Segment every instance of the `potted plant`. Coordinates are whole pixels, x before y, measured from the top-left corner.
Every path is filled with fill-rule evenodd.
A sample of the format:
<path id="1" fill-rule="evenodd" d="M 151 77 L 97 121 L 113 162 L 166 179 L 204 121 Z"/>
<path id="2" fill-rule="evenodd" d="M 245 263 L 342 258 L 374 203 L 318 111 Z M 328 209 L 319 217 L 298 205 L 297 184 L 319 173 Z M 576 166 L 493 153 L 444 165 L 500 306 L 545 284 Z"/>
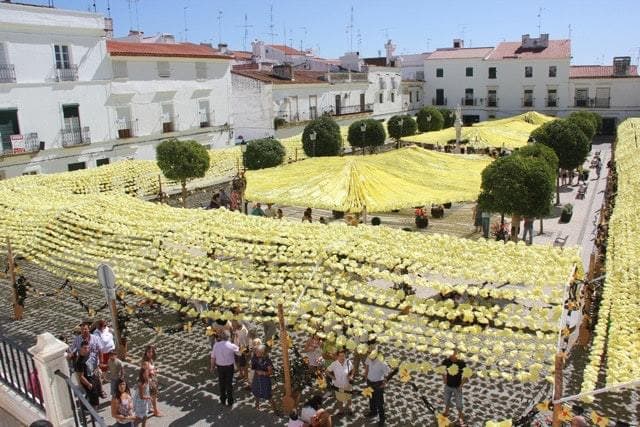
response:
<path id="1" fill-rule="evenodd" d="M 431 210 L 431 214 L 433 218 L 442 218 L 444 215 L 444 209 L 443 205 L 432 205 Z"/>
<path id="2" fill-rule="evenodd" d="M 448 203 L 444 203 L 443 206 L 446 209 L 450 209 L 452 206 L 452 202 L 446 202 Z"/>
<path id="3" fill-rule="evenodd" d="M 344 218 L 344 213 L 345 212 L 341 211 L 332 210 L 332 215 L 335 220 Z"/>
<path id="4" fill-rule="evenodd" d="M 374 226 L 379 226 L 381 224 L 381 220 L 378 216 L 372 218 L 371 223 Z"/>
<path id="5" fill-rule="evenodd" d="M 427 227 L 428 225 L 428 219 L 424 210 L 420 207 L 415 209 L 415 223 L 417 228 L 422 229 Z"/>
<path id="6" fill-rule="evenodd" d="M 569 203 L 565 204 L 563 208 L 561 213 L 560 222 L 564 223 L 568 223 L 571 219 L 573 211 L 573 205 Z"/>

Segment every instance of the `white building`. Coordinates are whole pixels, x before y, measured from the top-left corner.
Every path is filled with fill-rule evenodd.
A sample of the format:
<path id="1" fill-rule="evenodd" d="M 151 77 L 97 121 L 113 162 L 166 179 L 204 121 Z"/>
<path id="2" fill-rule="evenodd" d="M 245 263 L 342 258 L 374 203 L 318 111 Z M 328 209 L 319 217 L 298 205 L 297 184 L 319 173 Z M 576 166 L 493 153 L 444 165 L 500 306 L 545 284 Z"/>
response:
<path id="1" fill-rule="evenodd" d="M 640 115 L 640 78 L 636 66 L 631 66 L 631 57 L 615 57 L 612 66 L 590 65 L 571 66 L 569 72 L 569 111 L 576 111 L 587 109 L 597 112 L 603 117 L 603 133 L 610 133 L 614 130 L 618 122 L 627 117 Z"/>
<path id="2" fill-rule="evenodd" d="M 110 139 L 109 125 L 104 119 L 111 70 L 106 60 L 105 19 L 98 14 L 6 3 L 0 4 L 0 137 L 2 141 L 2 155 L 0 159 L 0 178 L 29 173 L 51 172 L 79 168 L 82 162 L 101 163 L 106 156 L 87 152 L 90 144 Z"/>
<path id="3" fill-rule="evenodd" d="M 208 47 L 189 44 L 176 44 L 173 38 L 165 34 L 151 40 L 142 38 L 142 34 L 131 34 L 127 42 L 108 40 L 112 31 L 111 21 L 98 14 L 2 2 L 0 6 L 0 138 L 3 144 L 0 159 L 0 177 L 9 177 L 29 173 L 47 173 L 95 167 L 124 158 L 154 159 L 154 147 L 163 139 L 170 137 L 196 139 L 211 147 L 225 146 L 231 139 L 230 94 L 231 90 L 230 59 Z"/>

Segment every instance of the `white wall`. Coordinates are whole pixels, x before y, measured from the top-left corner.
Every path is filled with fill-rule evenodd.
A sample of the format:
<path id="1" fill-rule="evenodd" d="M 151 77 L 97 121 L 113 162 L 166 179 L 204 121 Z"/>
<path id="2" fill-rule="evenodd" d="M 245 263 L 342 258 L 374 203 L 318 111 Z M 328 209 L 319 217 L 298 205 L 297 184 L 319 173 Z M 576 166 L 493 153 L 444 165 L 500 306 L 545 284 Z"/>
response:
<path id="1" fill-rule="evenodd" d="M 371 99 L 373 103 L 374 117 L 379 118 L 385 118 L 398 113 L 402 111 L 403 107 L 402 91 L 401 86 L 401 74 L 399 68 L 391 67 L 383 67 L 369 66 L 369 85 L 367 89 L 367 99 Z M 395 81 L 395 90 L 393 85 L 392 81 Z M 382 95 L 382 102 L 380 102 L 380 95 Z M 381 80 L 384 87 L 381 89 Z"/>
<path id="2" fill-rule="evenodd" d="M 245 141 L 267 137 L 274 136 L 274 119 L 275 115 L 273 97 L 273 85 L 260 82 L 254 79 L 248 78 L 240 75 L 232 74 L 232 91 L 233 95 L 231 99 L 232 117 L 235 138 L 242 136 Z"/>
<path id="3" fill-rule="evenodd" d="M 403 81 L 402 86 L 402 105 L 403 111 L 411 112 L 418 110 L 424 106 L 425 104 L 424 90 L 421 82 L 409 82 Z M 430 100 L 429 103 L 430 106 Z"/>
<path id="4" fill-rule="evenodd" d="M 584 108 L 575 108 L 575 88 L 584 88 L 589 89 L 589 98 L 596 98 L 596 88 L 610 88 L 610 108 L 588 108 L 606 117 L 614 117 L 620 120 L 629 117 L 635 117 L 640 116 L 640 78 L 617 78 L 569 79 L 569 102 L 567 113 L 574 111 L 584 110 Z"/>

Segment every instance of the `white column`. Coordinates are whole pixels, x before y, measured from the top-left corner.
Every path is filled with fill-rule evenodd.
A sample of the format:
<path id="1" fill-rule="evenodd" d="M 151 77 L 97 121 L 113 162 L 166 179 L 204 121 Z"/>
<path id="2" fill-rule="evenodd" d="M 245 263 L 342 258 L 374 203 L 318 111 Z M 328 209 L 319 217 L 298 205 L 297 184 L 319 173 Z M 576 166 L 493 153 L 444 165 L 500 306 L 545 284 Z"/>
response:
<path id="1" fill-rule="evenodd" d="M 54 374 L 58 370 L 65 375 L 70 376 L 68 364 L 65 355 L 68 348 L 67 344 L 57 339 L 50 333 L 45 333 L 38 335 L 36 345 L 28 349 L 33 356 L 39 379 L 47 418 L 55 427 L 70 427 L 74 425 L 73 415 L 73 404 L 70 398 L 67 384 L 64 379 Z"/>

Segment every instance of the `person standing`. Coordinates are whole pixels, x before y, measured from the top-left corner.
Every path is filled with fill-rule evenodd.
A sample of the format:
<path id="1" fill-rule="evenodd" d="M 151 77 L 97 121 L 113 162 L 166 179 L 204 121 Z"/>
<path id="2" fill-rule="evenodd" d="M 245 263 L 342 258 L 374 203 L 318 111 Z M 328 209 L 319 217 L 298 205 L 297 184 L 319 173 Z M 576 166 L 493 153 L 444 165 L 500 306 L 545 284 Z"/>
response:
<path id="1" fill-rule="evenodd" d="M 251 361 L 251 367 L 254 372 L 251 388 L 255 399 L 255 408 L 259 410 L 260 404 L 260 399 L 270 400 L 269 401 L 275 413 L 279 413 L 278 412 L 275 402 L 272 397 L 272 385 L 271 376 L 273 373 L 273 364 L 270 358 L 266 354 L 266 348 L 264 345 L 260 345 L 255 349 L 255 353 Z"/>
<path id="2" fill-rule="evenodd" d="M 346 358 L 346 354 L 344 349 L 339 349 L 336 354 L 336 359 L 331 363 L 327 369 L 329 376 L 333 379 L 332 383 L 337 389 L 335 394 L 340 408 L 338 414 L 346 413 L 350 415 L 352 414 L 351 407 L 352 393 L 351 395 L 352 385 L 351 386 L 354 376 L 353 364 L 350 360 Z"/>
<path id="3" fill-rule="evenodd" d="M 90 326 L 89 322 L 83 322 L 80 327 L 80 334 L 75 336 L 69 350 L 67 357 L 71 359 L 77 357 L 80 347 L 83 342 L 87 342 L 89 346 L 89 356 L 92 360 L 93 365 L 97 367 L 99 362 L 101 359 L 101 344 L 98 336 L 90 334 Z"/>
<path id="4" fill-rule="evenodd" d="M 379 360 L 376 356 L 376 352 L 372 352 L 365 362 L 365 379 L 366 377 L 368 387 L 372 388 L 373 392 L 369 400 L 369 405 L 370 411 L 367 416 L 371 418 L 378 416 L 379 418 L 378 426 L 383 426 L 386 420 L 384 406 L 384 392 L 386 377 L 390 371 L 389 367 L 386 363 Z"/>
<path id="5" fill-rule="evenodd" d="M 141 368 L 138 375 L 136 394 L 134 398 L 134 410 L 137 422 L 138 423 L 142 423 L 142 427 L 145 427 L 150 407 L 151 396 L 149 382 L 150 384 L 149 369 Z"/>
<path id="6" fill-rule="evenodd" d="M 87 341 L 83 341 L 79 346 L 78 355 L 75 364 L 75 369 L 78 382 L 82 386 L 86 393 L 86 398 L 93 407 L 97 409 L 99 402 L 99 398 L 101 394 L 101 385 L 99 375 L 96 375 L 96 359 L 92 358 L 90 352 L 90 346 Z"/>
<path id="7" fill-rule="evenodd" d="M 141 368 L 148 370 L 149 384 L 149 393 L 151 397 L 151 402 L 154 416 L 161 417 L 162 415 L 157 407 L 158 387 L 158 381 L 157 376 L 158 372 L 155 364 L 156 356 L 156 350 L 154 345 L 148 345 L 145 349 L 142 361 Z"/>
<path id="8" fill-rule="evenodd" d="M 307 222 L 312 223 L 312 210 L 309 206 L 308 208 L 306 208 L 303 214 L 302 222 Z"/>
<path id="9" fill-rule="evenodd" d="M 479 205 L 476 203 L 473 210 L 473 214 L 474 228 L 475 226 L 474 232 L 480 232 L 482 229 L 482 209 L 480 209 Z"/>
<path id="10" fill-rule="evenodd" d="M 599 156 L 596 156 L 596 162 L 595 167 L 597 178 L 598 180 L 600 177 L 602 165 L 602 162 Z"/>
<path id="11" fill-rule="evenodd" d="M 221 404 L 232 407 L 234 402 L 233 393 L 233 385 L 234 363 L 235 356 L 239 351 L 239 347 L 230 342 L 230 334 L 228 330 L 223 330 L 218 336 L 218 340 L 214 345 L 211 354 L 211 360 L 210 371 L 212 372 L 217 368 Z"/>
<path id="12" fill-rule="evenodd" d="M 530 217 L 525 217 L 524 220 L 524 228 L 523 235 L 522 239 L 529 245 L 533 244 L 532 243 L 533 236 L 533 232 L 534 218 Z M 527 241 L 527 237 L 528 235 L 529 239 Z"/>
<path id="13" fill-rule="evenodd" d="M 304 348 L 304 352 L 307 358 L 309 367 L 316 375 L 321 372 L 324 365 L 324 360 L 322 354 L 322 339 L 315 332 L 307 341 Z"/>
<path id="14" fill-rule="evenodd" d="M 249 387 L 248 370 L 248 357 L 251 345 L 251 341 L 249 338 L 249 333 L 246 327 L 243 323 L 236 320 L 232 320 L 233 336 L 233 342 L 239 349 L 239 355 L 235 355 L 235 360 L 240 376 L 244 379 Z"/>
<path id="15" fill-rule="evenodd" d="M 108 355 L 109 357 L 107 366 L 108 366 L 111 388 L 111 397 L 115 396 L 118 390 L 118 385 L 120 381 L 124 379 L 124 368 L 122 362 L 115 351 L 111 351 Z"/>
<path id="16" fill-rule="evenodd" d="M 451 355 L 442 362 L 442 364 L 445 368 L 445 373 L 443 374 L 444 392 L 444 398 L 445 408 L 442 414 L 446 417 L 453 400 L 458 411 L 459 421 L 460 425 L 464 425 L 463 412 L 463 402 L 462 387 L 467 380 L 462 376 L 463 371 L 466 366 L 466 363 L 457 357 L 457 351 L 454 349 Z"/>
<path id="17" fill-rule="evenodd" d="M 107 324 L 104 320 L 98 320 L 96 330 L 95 328 L 93 335 L 97 336 L 99 340 L 101 357 L 99 364 L 102 371 L 106 371 L 109 360 L 109 354 L 113 351 L 115 351 L 115 345 L 114 338 L 113 334 Z"/>
<path id="18" fill-rule="evenodd" d="M 134 427 L 134 422 L 136 418 L 133 405 L 133 400 L 131 397 L 129 387 L 124 379 L 121 378 L 117 380 L 115 391 L 113 394 L 111 404 L 111 415 L 116 421 L 115 427 Z"/>

